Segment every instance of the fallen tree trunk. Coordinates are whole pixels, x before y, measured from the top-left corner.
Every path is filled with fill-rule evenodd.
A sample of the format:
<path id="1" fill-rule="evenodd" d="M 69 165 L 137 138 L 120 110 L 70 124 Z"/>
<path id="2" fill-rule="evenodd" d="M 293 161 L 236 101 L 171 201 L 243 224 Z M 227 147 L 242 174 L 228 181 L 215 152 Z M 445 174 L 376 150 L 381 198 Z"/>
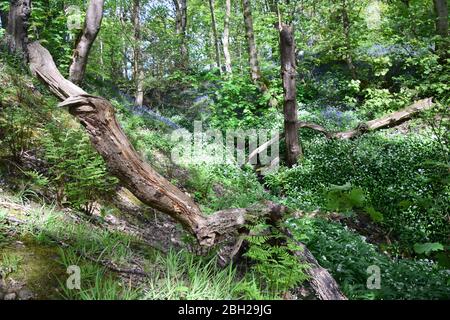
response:
<path id="1" fill-rule="evenodd" d="M 410 119 L 417 114 L 433 107 L 433 103 L 432 98 L 428 98 L 417 101 L 408 107 L 380 118 L 363 123 L 360 124 L 353 130 L 342 132 L 329 132 L 324 128 L 316 124 L 301 122 L 298 123 L 298 128 L 308 128 L 324 134 L 328 139 L 352 139 L 360 136 L 366 133 L 378 130 L 397 126 Z"/>
<path id="2" fill-rule="evenodd" d="M 62 100 L 61 107 L 68 107 L 70 113 L 75 116 L 86 129 L 92 143 L 94 147 L 104 159 L 111 173 L 143 203 L 169 215 L 179 222 L 192 234 L 196 237 L 200 246 L 211 247 L 226 238 L 241 239 L 242 234 L 245 234 L 246 226 L 262 217 L 270 217 L 277 206 L 269 202 L 244 209 L 232 209 L 220 211 L 210 216 L 205 216 L 191 198 L 173 185 L 141 159 L 130 143 L 116 119 L 114 113 L 114 109 L 110 102 L 103 98 L 90 95 L 61 75 L 47 49 L 42 46 L 37 41 L 28 45 L 30 68 L 33 74 L 42 80 L 56 96 Z M 323 268 L 319 274 L 311 273 L 311 283 L 318 283 L 322 287 L 330 287 L 329 283 L 333 284 L 332 288 L 336 288 L 335 299 L 345 299 L 331 275 Z M 315 262 L 310 258 L 311 254 L 306 250 L 296 253 L 303 262 Z M 322 299 L 329 299 L 330 295 L 322 294 L 327 290 L 317 290 L 317 295 Z M 311 268 L 316 271 L 318 263 Z M 234 255 L 239 248 L 234 248 Z M 239 239 L 237 244 L 242 243 Z"/>
<path id="3" fill-rule="evenodd" d="M 200 245 L 210 247 L 214 245 L 226 235 L 235 232 L 256 215 L 267 214 L 259 209 L 232 209 L 218 212 L 210 217 L 203 215 L 196 203 L 187 195 L 177 188 L 141 159 L 130 143 L 116 119 L 112 105 L 106 99 L 90 95 L 80 88 L 64 78 L 58 70 L 49 52 L 36 41 L 28 46 L 30 61 L 30 68 L 33 73 L 49 86 L 51 91 L 62 100 L 61 107 L 68 107 L 70 113 L 75 116 L 86 129 L 94 147 L 104 159 L 112 175 L 116 176 L 126 188 L 130 190 L 140 201 L 147 205 L 171 216 L 180 223 L 191 233 L 196 237 Z"/>
<path id="4" fill-rule="evenodd" d="M 414 116 L 421 112 L 431 109 L 434 105 L 433 98 L 427 98 L 415 102 L 411 106 L 377 119 L 369 121 L 365 123 L 361 123 L 354 129 L 349 131 L 337 132 L 329 131 L 324 127 L 314 123 L 303 122 L 299 121 L 297 124 L 297 129 L 307 128 L 323 134 L 328 139 L 342 139 L 340 140 L 353 139 L 359 137 L 364 134 L 378 130 L 397 126 L 409 120 Z M 251 152 L 246 163 L 248 163 L 259 154 L 267 150 L 271 145 L 278 140 L 272 139 Z M 282 139 L 286 136 L 282 133 L 279 138 Z"/>

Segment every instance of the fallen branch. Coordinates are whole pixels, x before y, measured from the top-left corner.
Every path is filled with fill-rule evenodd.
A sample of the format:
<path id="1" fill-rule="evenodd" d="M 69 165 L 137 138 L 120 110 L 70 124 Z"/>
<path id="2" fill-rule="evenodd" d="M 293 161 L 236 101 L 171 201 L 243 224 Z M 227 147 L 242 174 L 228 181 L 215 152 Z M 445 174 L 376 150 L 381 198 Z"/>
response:
<path id="1" fill-rule="evenodd" d="M 322 267 L 320 265 L 311 252 L 307 248 L 305 245 L 295 240 L 296 245 L 302 249 L 294 252 L 294 255 L 298 257 L 300 261 L 305 262 L 309 264 L 309 268 L 306 269 L 306 272 L 309 277 L 310 281 L 309 282 L 315 293 L 321 300 L 348 300 L 339 288 L 338 284 L 328 271 Z M 287 228 L 284 232 L 289 238 L 294 239 L 294 238 Z"/>
<path id="2" fill-rule="evenodd" d="M 432 98 L 427 98 L 415 102 L 410 106 L 399 111 L 390 114 L 383 117 L 360 124 L 354 129 L 349 131 L 337 132 L 329 131 L 322 126 L 314 123 L 304 122 L 299 121 L 297 124 L 297 129 L 307 128 L 318 132 L 324 134 L 327 139 L 339 139 L 343 140 L 356 138 L 366 133 L 378 130 L 397 126 L 412 118 L 414 116 L 421 112 L 431 109 L 434 105 Z M 278 140 L 272 139 L 254 150 L 249 156 L 246 163 L 250 163 L 252 159 L 269 148 L 269 147 Z M 284 138 L 284 133 L 280 135 L 280 139 Z"/>
<path id="3" fill-rule="evenodd" d="M 342 132 L 329 132 L 321 126 L 314 124 L 299 122 L 299 128 L 308 128 L 323 133 L 328 139 L 352 139 L 360 136 L 363 134 L 377 130 L 393 127 L 397 126 L 410 119 L 417 114 L 433 107 L 434 105 L 431 97 L 414 102 L 411 106 L 377 119 L 360 124 L 353 130 Z"/>

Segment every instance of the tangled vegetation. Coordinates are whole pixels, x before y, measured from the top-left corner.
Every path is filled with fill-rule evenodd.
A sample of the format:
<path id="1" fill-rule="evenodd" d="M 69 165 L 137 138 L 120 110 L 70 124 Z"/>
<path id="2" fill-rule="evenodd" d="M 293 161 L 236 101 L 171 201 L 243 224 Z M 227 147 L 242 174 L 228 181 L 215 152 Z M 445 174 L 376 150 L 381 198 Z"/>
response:
<path id="1" fill-rule="evenodd" d="M 170 1 L 132 1 L 123 4 L 105 0 L 102 26 L 90 52 L 85 77 L 79 86 L 112 102 L 116 118 L 139 155 L 173 185 L 191 198 L 206 216 L 228 209 L 247 208 L 267 200 L 288 207 L 290 212 L 275 223 L 264 218 L 242 227 L 242 246 L 234 262 L 220 267 L 220 246 L 203 253 L 192 236 L 166 215 L 141 203 L 110 171 L 110 165 L 91 143 L 92 137 L 65 108 L 61 108 L 46 86 L 32 76 L 19 57 L 6 50 L 6 30 L 3 14 L 9 10 L 9 1 L 0 1 L 1 25 L 0 34 L 0 278 L 15 296 L 0 287 L 0 299 L 14 298 L 95 300 L 298 299 L 316 298 L 309 281 L 311 265 L 295 256 L 304 243 L 321 266 L 330 272 L 344 295 L 350 299 L 379 300 L 450 299 L 450 171 L 449 142 L 450 65 L 448 40 L 436 31 L 433 0 L 391 1 L 280 1 L 275 11 L 268 1 L 243 1 L 252 5 L 259 71 L 253 75 L 252 52 L 248 51 L 241 1 L 232 1 L 233 13 L 226 28 L 226 1 L 188 0 L 187 30 L 181 30 L 176 18 L 179 14 Z M 263 129 L 286 133 L 283 109 L 286 98 L 280 73 L 278 29 L 273 27 L 280 20 L 294 27 L 293 37 L 296 43 L 295 104 L 299 122 L 318 124 L 328 132 L 341 132 L 361 128 L 361 124 L 393 114 L 421 99 L 433 98 L 434 107 L 407 121 L 349 139 L 332 139 L 315 130 L 300 128 L 297 134 L 302 151 L 295 166 L 289 165 L 284 157 L 289 151 L 288 141 L 281 136 L 279 169 L 263 175 L 262 166 L 221 161 L 201 144 L 197 162 L 176 163 L 171 155 L 177 143 L 173 133 L 180 128 L 192 135 L 196 121 L 202 121 L 204 131 L 251 130 Z M 50 52 L 63 75 L 69 77 L 73 49 L 83 29 L 68 29 L 68 23 L 78 15 L 65 12 L 68 3 L 87 10 L 85 1 L 33 1 L 28 33 L 30 40 L 39 40 Z M 82 289 L 69 289 L 66 271 L 71 266 L 80 266 Z M 215 51 L 215 46 L 224 51 L 225 41 L 216 37 L 228 28 L 231 63 Z M 372 265 L 380 269 L 381 287 L 369 289 L 368 280 Z M 138 10 L 139 33 L 133 23 L 132 9 Z M 211 20 L 209 4 L 220 24 Z"/>

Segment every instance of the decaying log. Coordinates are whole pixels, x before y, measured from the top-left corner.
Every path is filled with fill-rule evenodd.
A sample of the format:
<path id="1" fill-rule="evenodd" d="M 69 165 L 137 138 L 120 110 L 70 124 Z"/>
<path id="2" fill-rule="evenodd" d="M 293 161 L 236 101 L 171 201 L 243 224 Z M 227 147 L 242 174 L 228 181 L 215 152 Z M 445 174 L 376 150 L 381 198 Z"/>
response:
<path id="1" fill-rule="evenodd" d="M 348 300 L 341 291 L 336 281 L 327 270 L 320 266 L 318 262 L 312 254 L 303 243 L 297 241 L 289 229 L 280 224 L 283 218 L 291 211 L 286 206 L 270 203 L 266 203 L 271 211 L 268 217 L 268 221 L 272 226 L 276 227 L 289 239 L 296 245 L 299 249 L 292 253 L 301 261 L 299 262 L 309 264 L 305 271 L 309 278 L 309 282 L 317 297 L 322 300 Z"/>
<path id="2" fill-rule="evenodd" d="M 49 52 L 37 42 L 28 45 L 31 72 L 46 84 L 54 94 L 62 100 L 61 107 L 67 107 L 70 113 L 76 117 L 85 128 L 94 147 L 104 159 L 111 173 L 119 179 L 123 185 L 145 204 L 169 215 L 179 222 L 191 233 L 196 237 L 200 245 L 206 247 L 211 247 L 221 241 L 232 238 L 238 239 L 237 244 L 232 250 L 232 255 L 236 254 L 247 226 L 264 217 L 271 217 L 278 207 L 270 202 L 260 203 L 245 209 L 230 209 L 217 212 L 210 216 L 205 216 L 193 200 L 159 174 L 148 164 L 141 159 L 127 138 L 115 117 L 113 106 L 106 99 L 90 95 L 80 88 L 63 77 L 58 70 Z M 318 282 L 321 288 L 336 282 L 324 268 L 311 275 L 311 283 Z M 310 251 L 303 250 L 298 256 L 305 262 L 315 262 L 306 253 Z M 331 295 L 324 295 L 320 289 L 317 293 L 321 299 L 327 299 Z M 312 270 L 318 269 L 313 265 Z M 338 294 L 333 298 L 340 298 Z"/>
<path id="3" fill-rule="evenodd" d="M 303 243 L 296 241 L 290 231 L 286 227 L 283 231 L 286 236 L 294 241 L 295 243 L 300 249 L 294 252 L 294 255 L 298 257 L 300 261 L 309 265 L 309 266 L 305 271 L 309 278 L 309 283 L 313 289 L 317 297 L 322 300 L 347 300 L 347 297 L 343 294 L 335 280 L 328 271 L 321 266 L 313 255 Z"/>
<path id="4" fill-rule="evenodd" d="M 434 105 L 433 98 L 427 98 L 415 102 L 411 106 L 377 119 L 369 121 L 365 123 L 361 123 L 353 130 L 341 132 L 332 132 L 317 124 L 299 121 L 297 124 L 297 129 L 307 128 L 323 134 L 328 139 L 339 139 L 343 140 L 350 139 L 354 139 L 364 134 L 378 130 L 397 126 L 409 120 L 414 116 L 421 112 L 431 109 Z M 276 141 L 274 140 L 270 140 L 253 151 L 247 159 L 247 164 L 253 158 L 267 149 Z M 284 138 L 284 133 L 280 135 L 280 139 Z"/>
<path id="5" fill-rule="evenodd" d="M 432 98 L 428 98 L 417 101 L 408 107 L 380 118 L 359 124 L 355 129 L 343 132 L 332 132 L 328 131 L 323 127 L 316 124 L 304 122 L 298 122 L 298 128 L 308 128 L 323 134 L 329 139 L 351 139 L 356 138 L 366 133 L 378 130 L 397 126 L 410 119 L 417 114 L 433 107 L 433 103 Z"/>
<path id="6" fill-rule="evenodd" d="M 58 70 L 49 52 L 36 41 L 28 46 L 31 71 L 46 83 L 52 92 L 62 100 L 61 107 L 68 107 L 70 113 L 75 116 L 86 129 L 94 147 L 104 159 L 111 173 L 143 203 L 171 216 L 185 227 L 196 237 L 201 246 L 212 246 L 221 240 L 221 236 L 234 231 L 242 227 L 252 214 L 252 209 L 234 209 L 218 212 L 214 215 L 207 217 L 202 214 L 199 208 L 191 198 L 173 185 L 153 169 L 150 165 L 143 161 L 130 143 L 116 119 L 112 105 L 105 99 L 87 94 L 86 92 L 63 77 Z"/>

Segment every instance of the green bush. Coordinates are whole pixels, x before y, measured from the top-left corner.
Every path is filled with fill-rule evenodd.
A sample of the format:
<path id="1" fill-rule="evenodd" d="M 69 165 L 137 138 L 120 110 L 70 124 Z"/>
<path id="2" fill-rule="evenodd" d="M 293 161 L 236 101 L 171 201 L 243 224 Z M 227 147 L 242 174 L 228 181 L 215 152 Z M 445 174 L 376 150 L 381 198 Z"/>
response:
<path id="1" fill-rule="evenodd" d="M 430 260 L 394 259 L 378 251 L 376 246 L 366 242 L 365 238 L 337 223 L 333 223 L 318 219 L 293 220 L 292 227 L 296 235 L 303 240 L 322 266 L 329 269 L 347 296 L 351 299 L 448 299 L 450 295 L 450 275 L 448 270 L 444 270 Z M 367 280 L 370 275 L 367 271 L 368 267 L 373 265 L 379 266 L 381 273 L 381 286 L 380 290 L 367 288 Z"/>
<path id="2" fill-rule="evenodd" d="M 276 125 L 276 122 L 272 120 L 277 117 L 278 112 L 273 108 L 269 108 L 269 101 L 274 94 L 276 96 L 279 89 L 277 86 L 272 87 L 272 92 L 262 95 L 259 88 L 246 78 L 238 77 L 233 77 L 222 81 L 217 85 L 221 86 L 215 92 L 216 97 L 215 102 L 211 107 L 211 111 L 210 126 L 221 129 L 252 128 L 264 127 L 266 129 L 270 129 L 267 125 Z"/>
<path id="3" fill-rule="evenodd" d="M 33 90 L 33 85 L 29 80 L 22 76 L 13 68 L 0 64 L 0 86 L 2 86 L 0 93 L 0 141 L 1 155 L 13 157 L 16 161 L 20 161 L 22 153 L 30 150 L 38 146 L 38 138 L 43 129 L 43 124 L 50 118 L 51 104 L 51 99 L 36 94 Z"/>
<path id="4" fill-rule="evenodd" d="M 341 186 L 348 183 L 367 192 L 367 201 L 384 216 L 384 224 L 406 245 L 410 247 L 414 242 L 447 242 L 450 229 L 448 221 L 449 195 L 450 191 L 448 180 L 448 161 L 438 141 L 425 135 L 391 135 L 380 133 L 366 135 L 356 141 L 327 141 L 322 138 L 317 138 L 305 143 L 305 159 L 295 168 L 282 171 L 266 178 L 267 184 L 272 190 L 285 197 L 284 202 L 295 207 L 307 210 L 326 208 L 327 201 L 324 195 L 331 185 Z"/>
<path id="5" fill-rule="evenodd" d="M 255 174 L 249 170 L 242 170 L 236 166 L 219 164 L 220 165 L 196 165 L 190 166 L 190 178 L 185 185 L 194 196 L 196 201 L 200 203 L 207 212 L 213 212 L 229 208 L 245 208 L 263 199 L 264 197 L 264 192 L 262 187 L 257 180 Z"/>
<path id="6" fill-rule="evenodd" d="M 58 204 L 62 204 L 66 201 L 75 207 L 83 210 L 90 214 L 93 209 L 92 205 L 96 201 L 109 194 L 115 187 L 117 180 L 109 175 L 105 164 L 102 158 L 94 151 L 86 134 L 78 128 L 74 128 L 62 130 L 60 127 L 52 123 L 47 126 L 47 134 L 43 137 L 42 141 L 44 148 L 44 156 L 49 165 L 49 174 L 53 185 L 56 189 L 56 196 Z"/>
<path id="7" fill-rule="evenodd" d="M 291 253 L 302 249 L 297 244 L 283 235 L 276 229 L 262 221 L 250 229 L 251 236 L 246 237 L 250 247 L 244 255 L 251 259 L 251 270 L 262 283 L 260 287 L 265 289 L 267 295 L 280 296 L 287 292 L 308 278 L 304 270 L 310 266 L 306 264 L 299 263 L 298 258 Z"/>

